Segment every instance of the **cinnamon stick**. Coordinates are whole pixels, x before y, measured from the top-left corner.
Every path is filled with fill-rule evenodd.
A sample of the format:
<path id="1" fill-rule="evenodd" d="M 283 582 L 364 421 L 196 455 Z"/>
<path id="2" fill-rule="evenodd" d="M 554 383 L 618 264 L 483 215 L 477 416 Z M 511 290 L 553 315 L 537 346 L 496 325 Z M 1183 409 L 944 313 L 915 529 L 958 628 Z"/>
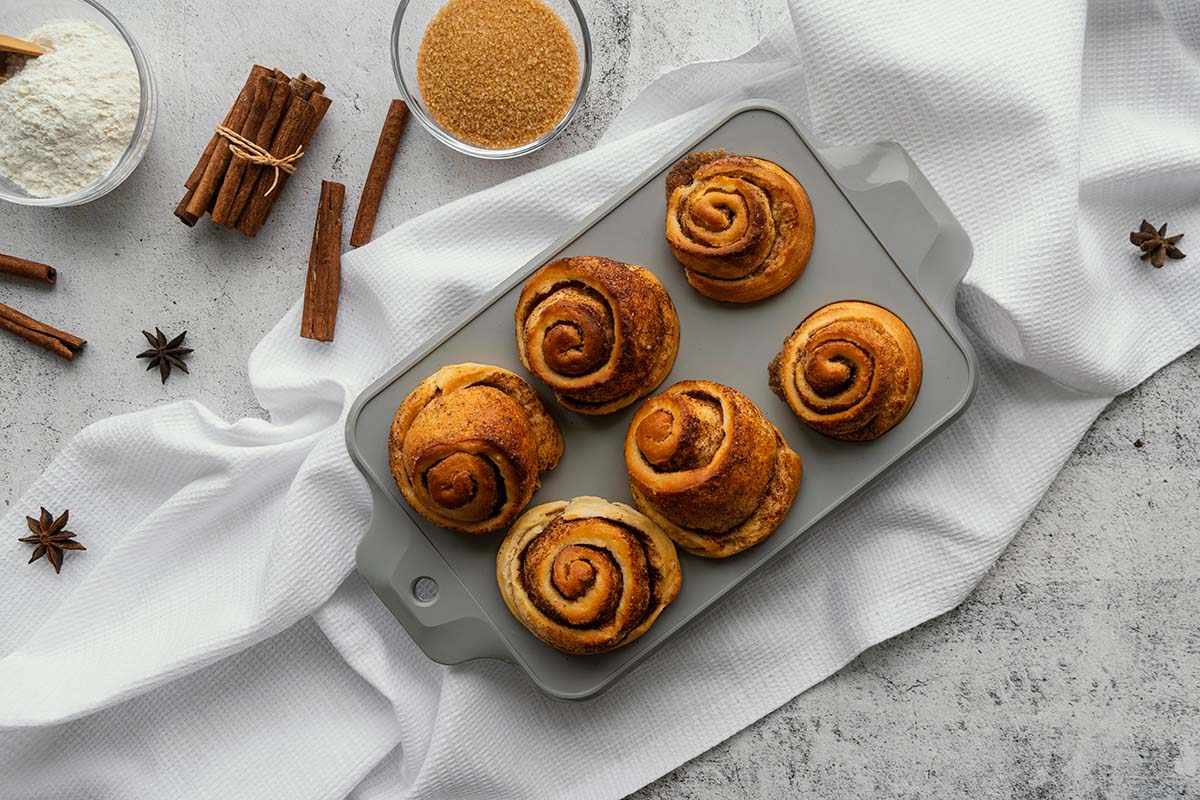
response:
<path id="1" fill-rule="evenodd" d="M 315 84 L 302 73 L 289 82 L 289 86 L 294 94 L 306 102 L 315 90 Z"/>
<path id="2" fill-rule="evenodd" d="M 301 71 L 299 79 L 312 86 L 315 93 L 319 94 L 323 94 L 325 90 L 325 84 L 312 78 Z"/>
<path id="3" fill-rule="evenodd" d="M 194 196 L 194 190 L 188 188 L 184 197 L 174 211 L 175 216 L 182 222 L 190 227 L 194 227 L 199 220 L 198 216 L 190 214 L 187 210 L 188 205 Z"/>
<path id="4" fill-rule="evenodd" d="M 280 81 L 276 78 L 276 90 L 272 97 L 270 106 L 259 130 L 255 143 L 261 147 L 268 150 L 282 120 L 286 108 L 292 96 L 286 80 Z M 240 178 L 235 198 L 230 206 L 220 218 L 216 212 L 212 218 L 229 228 L 234 228 L 251 196 L 259 176 L 264 168 L 262 164 L 248 163 Z M 219 197 L 218 206 L 222 203 Z"/>
<path id="5" fill-rule="evenodd" d="M 186 209 L 188 214 L 199 217 L 209 210 L 220 187 L 232 156 L 229 142 L 219 136 L 213 151 Z M 231 112 L 227 117 L 224 126 L 232 130 L 240 131 L 250 112 L 258 79 L 271 73 L 267 69 L 258 65 L 254 65 L 251 72 L 252 80 L 248 80 L 243 92 L 239 95 Z"/>
<path id="6" fill-rule="evenodd" d="M 379 208 L 405 126 L 409 111 L 403 100 L 393 99 L 390 105 L 364 185 L 357 211 L 350 241 L 352 246 L 357 247 L 367 244 L 371 240 Z"/>
<path id="7" fill-rule="evenodd" d="M 214 134 L 211 138 L 195 168 L 186 180 L 184 184 L 186 189 L 194 191 L 200 180 L 216 147 L 217 142 L 220 137 Z M 232 107 L 230 113 L 226 115 L 226 122 L 232 112 Z M 224 120 L 222 124 L 226 124 Z"/>
<path id="8" fill-rule="evenodd" d="M 275 178 L 275 169 L 264 169 L 256 181 L 250 198 L 243 210 L 236 229 L 250 237 L 255 236 L 270 212 L 288 176 L 286 172 L 280 171 L 275 189 L 270 195 L 266 195 Z M 278 158 L 291 154 L 303 143 L 314 114 L 314 107 L 294 94 L 269 150 L 271 155 Z"/>
<path id="9" fill-rule="evenodd" d="M 42 282 L 53 286 L 57 279 L 57 272 L 52 266 L 8 255 L 0 254 L 0 273 Z"/>
<path id="10" fill-rule="evenodd" d="M 221 186 L 211 212 L 213 221 L 219 224 L 225 224 L 236 199 L 240 186 L 242 177 L 250 163 L 247 159 L 234 154 L 222 181 Z M 273 97 L 277 89 L 276 81 L 272 75 L 264 75 L 257 80 L 253 102 L 248 115 L 239 133 L 246 139 L 258 143 L 258 136 L 272 103 Z"/>
<path id="11" fill-rule="evenodd" d="M 72 360 L 77 352 L 86 345 L 86 341 L 70 334 L 56 329 L 27 316 L 4 304 L 0 304 L 0 329 L 6 330 L 29 342 L 40 346 L 68 360 Z"/>
<path id="12" fill-rule="evenodd" d="M 323 180 L 310 254 L 300 332 L 302 337 L 325 342 L 333 342 L 340 295 L 340 263 L 342 232 L 342 216 L 345 188 L 343 184 Z"/>
<path id="13" fill-rule="evenodd" d="M 314 114 L 304 138 L 304 143 L 306 146 L 314 135 L 316 131 L 330 107 L 332 102 L 327 96 L 317 93 L 310 97 L 309 102 L 312 106 L 314 110 Z"/>

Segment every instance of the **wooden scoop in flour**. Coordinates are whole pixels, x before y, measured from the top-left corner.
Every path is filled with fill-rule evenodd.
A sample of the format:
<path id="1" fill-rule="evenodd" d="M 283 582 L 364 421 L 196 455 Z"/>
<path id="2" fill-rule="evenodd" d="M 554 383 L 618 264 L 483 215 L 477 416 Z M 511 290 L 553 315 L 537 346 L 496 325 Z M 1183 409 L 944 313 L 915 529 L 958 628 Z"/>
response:
<path id="1" fill-rule="evenodd" d="M 36 44 L 22 40 L 13 37 L 0 34 L 0 53 L 11 53 L 31 57 L 37 57 L 45 53 L 46 49 Z"/>
<path id="2" fill-rule="evenodd" d="M 5 83 L 10 76 L 14 62 L 20 64 L 31 58 L 36 58 L 46 53 L 46 49 L 36 44 L 5 35 L 0 34 L 0 84 Z"/>

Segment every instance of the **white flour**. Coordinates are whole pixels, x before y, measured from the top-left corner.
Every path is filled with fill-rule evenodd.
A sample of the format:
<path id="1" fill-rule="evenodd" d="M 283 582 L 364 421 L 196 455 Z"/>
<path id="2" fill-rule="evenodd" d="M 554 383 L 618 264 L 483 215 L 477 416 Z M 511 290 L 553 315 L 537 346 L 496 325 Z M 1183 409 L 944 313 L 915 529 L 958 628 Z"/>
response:
<path id="1" fill-rule="evenodd" d="M 81 189 L 107 173 L 119 160 L 134 133 L 140 106 L 139 78 L 132 53 L 123 41 L 92 22 L 81 20 L 59 20 L 46 23 L 22 38 L 44 46 L 51 52 L 26 62 L 21 70 L 0 85 L 0 174 L 36 196 L 61 196 Z"/>

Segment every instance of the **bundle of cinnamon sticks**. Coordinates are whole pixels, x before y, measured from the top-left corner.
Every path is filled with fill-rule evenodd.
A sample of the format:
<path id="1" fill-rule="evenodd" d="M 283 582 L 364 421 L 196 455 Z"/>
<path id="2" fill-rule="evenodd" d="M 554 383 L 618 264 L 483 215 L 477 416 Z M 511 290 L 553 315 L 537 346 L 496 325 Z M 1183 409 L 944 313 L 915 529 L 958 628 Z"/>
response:
<path id="1" fill-rule="evenodd" d="M 235 102 L 208 144 L 185 184 L 187 191 L 174 215 L 191 227 L 207 212 L 215 222 L 254 238 L 266 222 L 289 177 L 332 103 L 324 94 L 325 85 L 303 74 L 291 78 L 280 70 L 254 65 Z M 269 155 L 271 160 L 264 164 L 265 156 L 255 155 L 254 150 Z M 257 147 L 238 143 L 238 139 Z"/>

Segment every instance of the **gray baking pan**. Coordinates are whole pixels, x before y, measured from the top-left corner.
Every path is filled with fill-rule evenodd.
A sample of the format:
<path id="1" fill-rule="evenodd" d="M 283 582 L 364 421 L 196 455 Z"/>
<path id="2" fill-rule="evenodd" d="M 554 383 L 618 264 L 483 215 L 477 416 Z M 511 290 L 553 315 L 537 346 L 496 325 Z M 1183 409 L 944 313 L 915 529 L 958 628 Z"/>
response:
<path id="1" fill-rule="evenodd" d="M 363 392 L 352 407 L 346 428 L 349 452 L 370 483 L 374 504 L 373 520 L 356 556 L 359 571 L 427 656 L 446 665 L 487 657 L 515 664 L 544 692 L 561 699 L 583 700 L 602 692 L 704 612 L 723 613 L 718 600 L 831 512 L 945 427 L 969 405 L 978 372 L 973 352 L 954 319 L 954 296 L 973 256 L 967 235 L 902 148 L 893 143 L 827 148 L 780 109 L 762 101 L 734 106 L 712 130 L 675 148 L 572 233 L 524 266 L 464 318 L 436 336 Z M 496 584 L 495 557 L 503 533 L 472 537 L 435 528 L 411 510 L 396 487 L 388 467 L 387 436 L 394 414 L 406 395 L 425 377 L 444 365 L 462 362 L 492 363 L 528 378 L 553 411 L 566 439 L 565 454 L 558 468 L 545 476 L 532 504 L 589 494 L 631 504 L 621 446 L 635 406 L 598 419 L 559 408 L 548 390 L 524 370 L 517 356 L 513 316 L 519 288 L 532 272 L 555 257 L 594 254 L 644 266 L 657 274 L 675 303 L 682 326 L 678 358 L 663 387 L 683 379 L 707 379 L 732 385 L 755 401 L 804 460 L 804 475 L 796 501 L 781 528 L 761 544 L 726 560 L 707 560 L 682 553 L 682 592 L 647 633 L 632 644 L 602 655 L 577 656 L 560 653 L 529 634 L 507 611 Z M 790 288 L 770 299 L 750 305 L 718 304 L 690 289 L 664 239 L 665 173 L 679 158 L 692 151 L 718 149 L 774 160 L 794 174 L 810 194 L 816 222 L 815 245 L 806 270 Z M 767 367 L 783 341 L 810 312 L 827 303 L 847 299 L 870 301 L 891 309 L 909 324 L 923 353 L 924 381 L 913 409 L 896 428 L 872 443 L 845 443 L 810 432 L 768 388 Z M 655 680 L 650 671 L 638 680 Z"/>

